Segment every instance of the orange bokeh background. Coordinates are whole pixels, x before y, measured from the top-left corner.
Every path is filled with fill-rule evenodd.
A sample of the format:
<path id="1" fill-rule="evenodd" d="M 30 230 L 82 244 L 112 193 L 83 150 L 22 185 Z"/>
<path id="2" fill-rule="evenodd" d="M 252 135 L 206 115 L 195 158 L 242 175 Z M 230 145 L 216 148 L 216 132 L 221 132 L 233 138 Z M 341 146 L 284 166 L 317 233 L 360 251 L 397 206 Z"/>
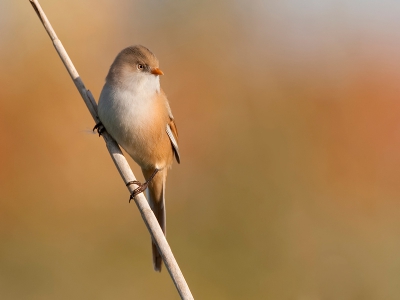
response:
<path id="1" fill-rule="evenodd" d="M 400 295 L 400 184 L 400 32 L 400 4 L 392 1 L 311 1 L 123 1 L 44 1 L 40 3 L 86 85 L 97 100 L 110 64 L 121 49 L 132 44 L 143 44 L 155 53 L 165 74 L 160 81 L 169 99 L 179 130 L 182 162 L 170 171 L 167 184 L 168 240 L 196 299 L 398 299 Z M 134 204 L 128 204 L 129 195 L 105 148 L 103 140 L 90 132 L 94 123 L 29 2 L 5 0 L 0 6 L 0 299 L 179 299 L 165 268 L 160 275 L 152 271 L 149 235 Z M 129 159 L 135 173 L 142 180 L 139 168 Z"/>

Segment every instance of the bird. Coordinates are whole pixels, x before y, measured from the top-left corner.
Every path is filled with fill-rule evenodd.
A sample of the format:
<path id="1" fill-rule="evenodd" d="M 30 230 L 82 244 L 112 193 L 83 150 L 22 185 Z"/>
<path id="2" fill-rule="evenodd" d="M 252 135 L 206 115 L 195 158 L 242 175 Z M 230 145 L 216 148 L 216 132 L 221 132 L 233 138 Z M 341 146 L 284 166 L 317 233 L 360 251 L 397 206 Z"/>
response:
<path id="1" fill-rule="evenodd" d="M 180 164 L 180 157 L 178 143 L 178 132 L 167 97 L 160 85 L 160 76 L 164 74 L 159 67 L 159 62 L 155 55 L 147 48 L 141 45 L 134 45 L 124 49 L 117 55 L 108 72 L 98 103 L 98 115 L 100 122 L 95 126 L 101 135 L 101 130 L 106 130 L 114 139 L 132 158 L 140 167 L 146 181 L 142 183 L 135 181 L 128 182 L 127 186 L 134 184 L 138 185 L 131 195 L 129 201 L 138 194 L 146 190 L 147 200 L 165 236 L 166 233 L 166 214 L 165 201 L 166 179 L 168 170 L 172 165 L 174 157 Z M 154 271 L 161 272 L 162 258 L 153 240 L 152 243 L 152 254 Z"/>

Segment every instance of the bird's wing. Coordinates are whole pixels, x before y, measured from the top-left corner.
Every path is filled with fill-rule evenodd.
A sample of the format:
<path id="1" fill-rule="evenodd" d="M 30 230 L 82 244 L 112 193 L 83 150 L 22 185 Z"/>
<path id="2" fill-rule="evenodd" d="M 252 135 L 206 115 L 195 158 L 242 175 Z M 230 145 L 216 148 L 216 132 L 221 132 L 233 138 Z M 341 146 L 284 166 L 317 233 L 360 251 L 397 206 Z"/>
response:
<path id="1" fill-rule="evenodd" d="M 166 129 L 167 135 L 168 135 L 172 145 L 177 162 L 180 163 L 180 159 L 178 143 L 178 133 L 177 128 L 175 124 L 174 120 L 171 116 L 170 122 L 167 124 Z"/>

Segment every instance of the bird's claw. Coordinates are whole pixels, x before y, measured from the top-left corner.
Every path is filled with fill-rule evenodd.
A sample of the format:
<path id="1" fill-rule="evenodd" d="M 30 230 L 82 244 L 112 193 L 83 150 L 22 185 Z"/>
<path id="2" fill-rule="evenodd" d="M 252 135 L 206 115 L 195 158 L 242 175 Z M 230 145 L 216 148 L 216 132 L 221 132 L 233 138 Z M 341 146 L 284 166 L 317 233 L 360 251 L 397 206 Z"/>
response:
<path id="1" fill-rule="evenodd" d="M 101 134 L 105 131 L 105 129 L 104 125 L 100 122 L 99 122 L 94 126 L 93 131 L 97 130 L 97 131 L 99 135 L 100 138 Z"/>
<path id="2" fill-rule="evenodd" d="M 156 168 L 153 173 L 148 180 L 144 183 L 143 184 L 138 181 L 130 181 L 125 185 L 128 186 L 134 184 L 138 185 L 138 189 L 137 187 L 131 194 L 130 197 L 129 202 L 136 196 L 144 191 L 145 191 L 149 184 L 152 180 L 159 170 Z"/>
<path id="3" fill-rule="evenodd" d="M 132 184 L 134 184 L 138 185 L 138 189 L 137 187 L 131 194 L 129 200 L 129 204 L 131 200 L 139 194 L 145 191 L 148 185 L 148 182 L 143 183 L 143 184 L 138 181 L 131 181 L 127 183 L 126 186 L 128 186 Z"/>

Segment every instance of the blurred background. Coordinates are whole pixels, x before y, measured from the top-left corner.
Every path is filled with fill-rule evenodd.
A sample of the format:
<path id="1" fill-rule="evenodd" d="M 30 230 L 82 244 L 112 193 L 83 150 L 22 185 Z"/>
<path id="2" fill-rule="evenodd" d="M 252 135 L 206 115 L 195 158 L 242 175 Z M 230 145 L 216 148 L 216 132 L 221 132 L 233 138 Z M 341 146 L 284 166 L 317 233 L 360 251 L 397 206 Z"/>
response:
<path id="1" fill-rule="evenodd" d="M 331 0 L 233 1 L 114 1 L 42 0 L 41 4 L 86 85 L 98 100 L 108 69 L 119 50 L 133 44 L 143 44 L 155 53 L 165 74 L 160 81 L 168 96 L 180 134 L 181 165 L 174 164 L 167 181 L 168 240 L 196 299 L 399 299 L 400 295 L 400 30 L 400 1 Z M 129 195 L 106 150 L 103 140 L 90 132 L 94 123 L 29 1 L 0 1 L 0 299 L 179 299 L 165 267 L 160 275 L 152 270 L 150 238 L 134 203 L 128 204 Z M 135 174 L 142 179 L 139 168 L 129 159 Z"/>

